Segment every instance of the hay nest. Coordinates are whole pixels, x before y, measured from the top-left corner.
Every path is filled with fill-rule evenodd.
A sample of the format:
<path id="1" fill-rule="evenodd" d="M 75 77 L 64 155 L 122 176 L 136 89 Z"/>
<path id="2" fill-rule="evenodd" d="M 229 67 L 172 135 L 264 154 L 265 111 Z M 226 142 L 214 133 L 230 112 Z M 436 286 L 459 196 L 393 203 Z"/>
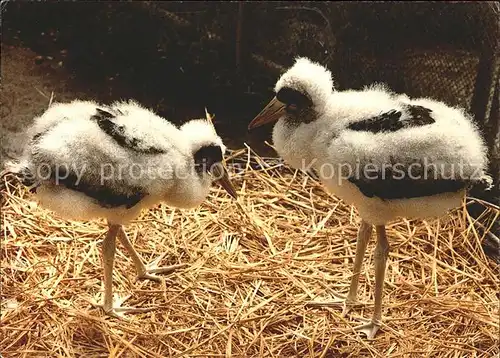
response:
<path id="1" fill-rule="evenodd" d="M 439 220 L 410 222 L 403 220 L 388 226 L 391 248 L 386 278 L 384 304 L 384 325 L 372 342 L 352 331 L 358 316 L 370 317 L 373 309 L 373 239 L 370 245 L 360 279 L 359 298 L 363 304 L 344 319 L 339 308 L 308 306 L 309 301 L 329 300 L 334 293 L 347 293 L 355 250 L 355 240 L 359 219 L 354 208 L 325 193 L 319 183 L 309 176 L 291 170 L 275 159 L 258 157 L 249 148 L 231 154 L 232 176 L 240 192 L 239 205 L 216 185 L 207 201 L 196 210 L 182 211 L 161 205 L 146 212 L 125 229 L 146 261 L 162 255 L 164 264 L 187 263 L 187 267 L 167 277 L 164 284 L 135 280 L 133 264 L 118 246 L 114 278 L 115 293 L 130 295 L 127 305 L 157 308 L 149 312 L 129 316 L 128 322 L 105 317 L 91 302 L 100 299 L 102 291 L 102 268 L 99 244 L 106 231 L 105 221 L 83 222 L 65 221 L 35 204 L 25 189 L 7 184 L 2 212 L 1 351 L 4 357 L 367 357 L 493 357 L 499 354 L 499 287 L 497 266 L 485 257 L 471 219 L 464 207 Z"/>

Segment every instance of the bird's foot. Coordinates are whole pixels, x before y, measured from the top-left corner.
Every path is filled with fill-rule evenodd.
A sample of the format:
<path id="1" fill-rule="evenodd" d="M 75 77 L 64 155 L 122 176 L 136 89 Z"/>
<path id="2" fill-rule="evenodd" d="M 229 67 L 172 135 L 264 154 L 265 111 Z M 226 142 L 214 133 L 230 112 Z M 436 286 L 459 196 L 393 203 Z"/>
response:
<path id="1" fill-rule="evenodd" d="M 364 333 L 369 340 L 373 339 L 376 334 L 381 326 L 381 322 L 378 320 L 361 318 L 359 319 L 361 322 L 365 322 L 365 324 L 360 325 L 353 328 L 354 330 L 359 332 Z"/>
<path id="2" fill-rule="evenodd" d="M 137 279 L 146 279 L 153 280 L 159 282 L 163 281 L 161 277 L 155 274 L 167 274 L 184 267 L 188 264 L 179 264 L 161 267 L 158 266 L 159 261 L 163 258 L 164 255 L 162 255 L 147 265 L 144 266 L 144 270 L 138 274 Z"/>
<path id="3" fill-rule="evenodd" d="M 129 295 L 126 296 L 119 296 L 115 299 L 113 301 L 111 305 L 107 305 L 103 303 L 98 303 L 92 302 L 92 306 L 93 305 L 102 309 L 105 313 L 107 315 L 111 317 L 123 320 L 129 320 L 123 314 L 130 313 L 142 313 L 149 312 L 155 309 L 154 307 L 146 308 L 139 308 L 123 306 L 121 305 L 131 296 Z"/>
<path id="4" fill-rule="evenodd" d="M 323 306 L 332 307 L 342 307 L 343 309 L 341 315 L 342 317 L 346 317 L 353 307 L 361 304 L 356 300 L 350 299 L 347 297 L 342 295 L 334 294 L 334 299 L 327 301 L 312 301 L 307 303 L 306 305 L 319 307 Z"/>

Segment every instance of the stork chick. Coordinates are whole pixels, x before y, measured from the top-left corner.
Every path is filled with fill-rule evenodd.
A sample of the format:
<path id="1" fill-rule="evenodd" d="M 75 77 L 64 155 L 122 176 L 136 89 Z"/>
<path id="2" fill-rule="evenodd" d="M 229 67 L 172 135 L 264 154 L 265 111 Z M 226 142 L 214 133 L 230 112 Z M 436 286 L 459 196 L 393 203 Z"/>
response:
<path id="1" fill-rule="evenodd" d="M 349 204 L 356 207 L 362 219 L 358 232 L 356 254 L 350 287 L 347 297 L 342 302 L 345 316 L 356 302 L 358 280 L 366 248 L 374 225 L 378 236 L 375 252 L 375 307 L 373 316 L 369 322 L 354 328 L 372 339 L 381 325 L 383 284 L 389 247 L 385 229 L 385 224 L 400 217 L 421 218 L 443 215 L 450 209 L 460 206 L 467 188 L 475 184 L 491 185 L 491 179 L 485 172 L 487 165 L 486 148 L 475 125 L 464 111 L 427 98 L 411 99 L 405 95 L 394 94 L 381 84 L 360 90 L 334 91 L 331 74 L 325 67 L 300 57 L 291 68 L 279 78 L 275 86 L 276 97 L 250 122 L 249 129 L 277 121 L 273 130 L 273 141 L 278 154 L 294 168 L 305 170 L 314 169 L 327 189 Z"/>
<path id="2" fill-rule="evenodd" d="M 7 169 L 18 177 L 35 195 L 42 205 L 66 218 L 81 220 L 106 218 L 109 228 L 102 245 L 104 272 L 104 298 L 101 306 L 108 315 L 118 317 L 127 312 L 144 312 L 141 308 L 121 307 L 119 303 L 113 304 L 112 275 L 115 251 L 115 237 L 119 239 L 132 258 L 138 277 L 142 279 L 160 280 L 156 273 L 167 273 L 185 265 L 180 264 L 166 267 L 157 267 L 155 262 L 146 266 L 121 227 L 140 215 L 141 210 L 163 202 L 178 208 L 192 208 L 198 205 L 207 197 L 212 181 L 218 181 L 234 199 L 237 195 L 222 164 L 225 147 L 209 119 L 191 120 L 179 128 L 133 101 L 116 103 L 107 106 L 88 101 L 77 101 L 69 103 L 59 103 L 51 105 L 44 114 L 35 119 L 33 126 L 27 131 L 30 139 L 19 162 L 11 164 Z"/>

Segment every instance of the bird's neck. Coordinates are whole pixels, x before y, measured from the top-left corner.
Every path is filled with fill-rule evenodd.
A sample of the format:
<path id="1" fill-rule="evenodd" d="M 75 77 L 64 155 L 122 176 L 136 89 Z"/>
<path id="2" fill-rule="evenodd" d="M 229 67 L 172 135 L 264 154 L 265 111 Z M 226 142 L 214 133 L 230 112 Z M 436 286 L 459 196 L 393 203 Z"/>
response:
<path id="1" fill-rule="evenodd" d="M 318 126 L 315 121 L 309 123 L 293 124 L 288 123 L 285 119 L 280 119 L 276 124 L 273 130 L 273 142 L 277 152 L 289 165 L 296 169 L 304 169 L 304 166 L 308 167 L 313 160 L 314 160 L 312 152 L 312 143 L 317 135 Z"/>

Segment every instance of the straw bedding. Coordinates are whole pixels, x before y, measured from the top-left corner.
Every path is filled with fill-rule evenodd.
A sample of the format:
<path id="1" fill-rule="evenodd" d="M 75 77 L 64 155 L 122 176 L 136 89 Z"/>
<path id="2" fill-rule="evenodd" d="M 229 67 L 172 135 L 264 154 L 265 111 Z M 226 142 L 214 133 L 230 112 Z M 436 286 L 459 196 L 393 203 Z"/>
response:
<path id="1" fill-rule="evenodd" d="M 360 279 L 359 295 L 361 303 L 346 319 L 341 317 L 341 308 L 309 304 L 330 299 L 333 293 L 347 293 L 354 258 L 356 233 L 359 222 L 355 209 L 323 191 L 321 184 L 305 174 L 294 172 L 274 159 L 257 157 L 249 148 L 232 153 L 229 162 L 242 164 L 244 168 L 231 167 L 232 178 L 240 193 L 238 204 L 216 185 L 206 202 L 197 209 L 184 212 L 162 205 L 145 212 L 125 229 L 139 252 L 147 262 L 163 254 L 162 264 L 187 263 L 186 267 L 165 278 L 165 284 L 136 280 L 132 262 L 119 245 L 114 269 L 114 291 L 129 299 L 124 304 L 153 308 L 150 312 L 127 316 L 128 322 L 109 318 L 90 303 L 102 299 L 102 268 L 99 244 L 106 232 L 105 221 L 85 222 L 65 221 L 35 204 L 26 189 L 7 183 L 2 209 L 1 284 L 1 350 L 3 357 L 367 357 L 493 357 L 499 355 L 499 268 L 483 254 L 478 236 L 464 207 L 443 218 L 430 221 L 399 221 L 387 226 L 391 246 L 384 293 L 384 325 L 372 342 L 351 330 L 357 324 L 356 317 L 370 317 L 373 309 L 373 258 L 374 238 L 370 243 Z M 499 216 L 499 212 L 492 209 L 487 214 Z"/>

